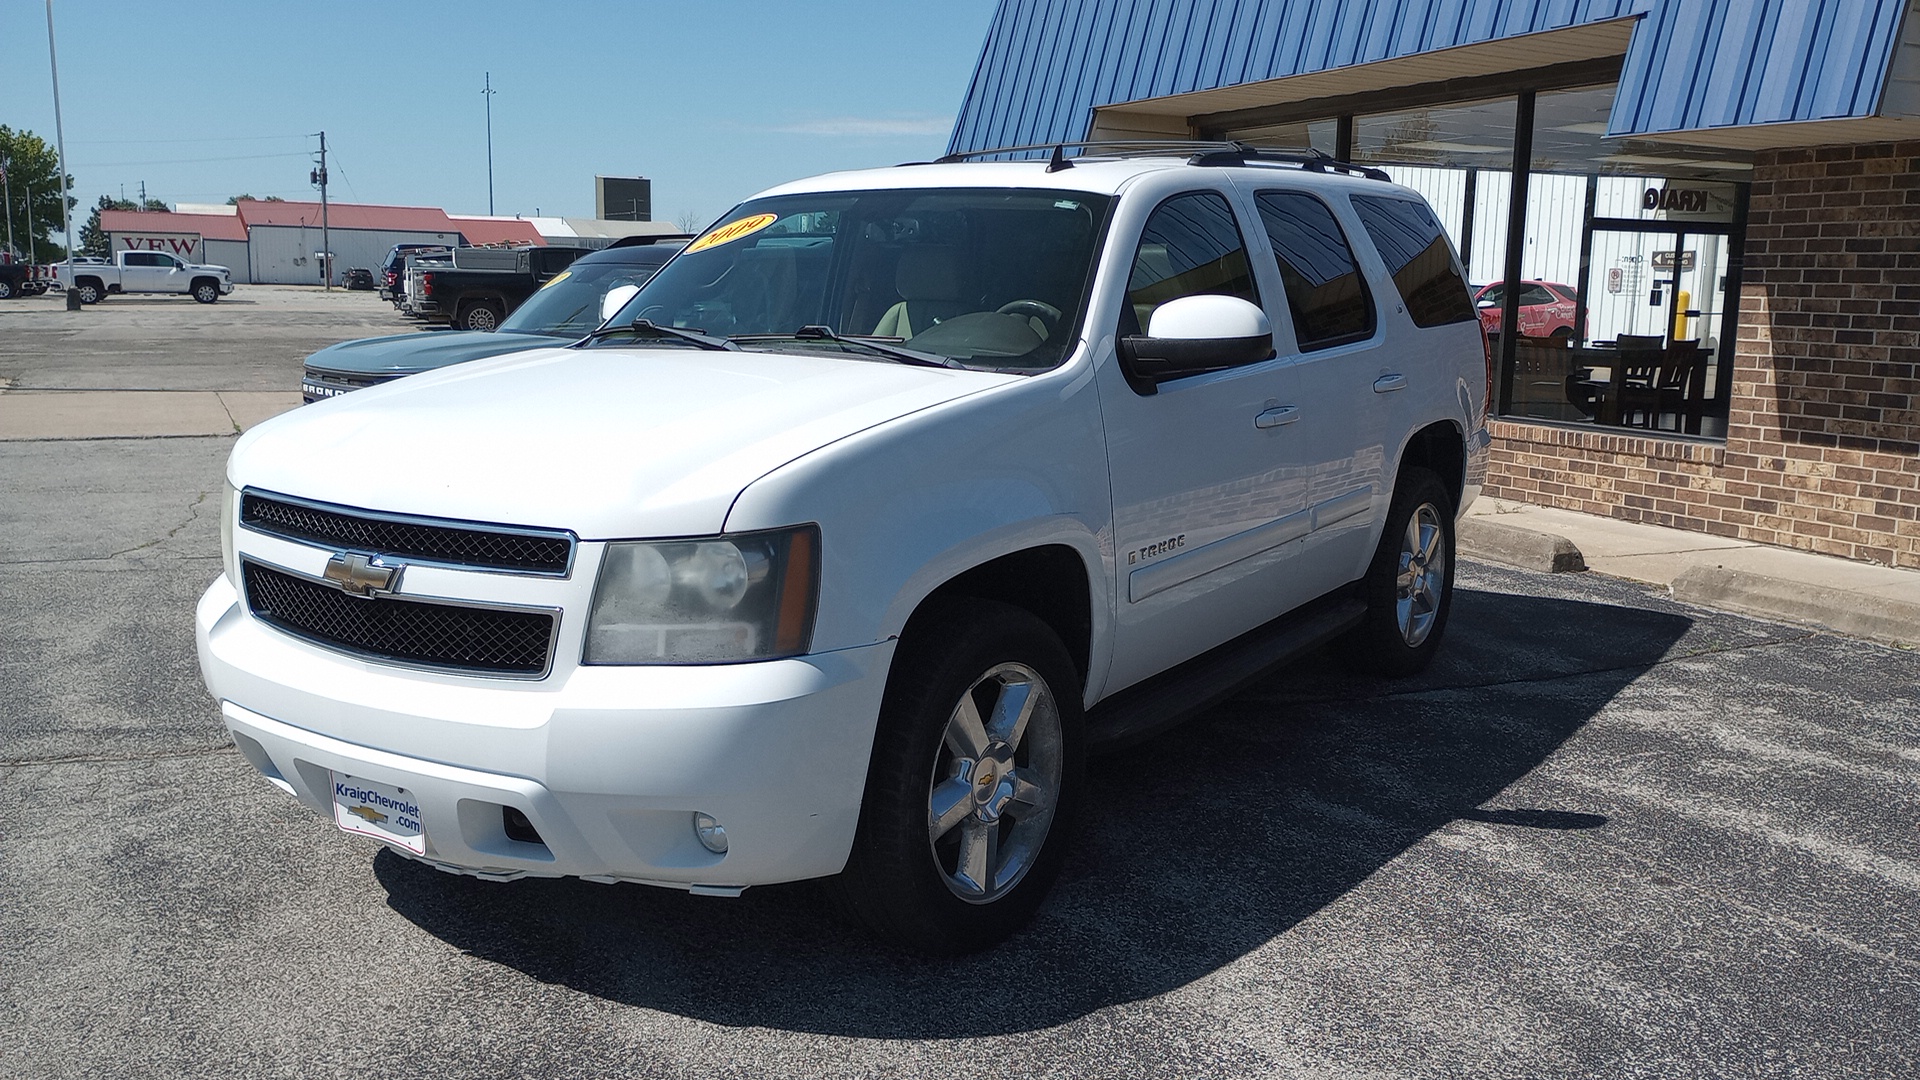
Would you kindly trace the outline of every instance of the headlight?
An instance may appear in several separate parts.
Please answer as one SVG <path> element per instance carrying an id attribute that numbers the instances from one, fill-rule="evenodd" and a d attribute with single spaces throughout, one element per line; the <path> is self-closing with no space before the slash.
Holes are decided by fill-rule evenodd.
<path id="1" fill-rule="evenodd" d="M 717 663 L 776 658 L 804 653 L 810 644 L 818 582 L 818 529 L 810 525 L 777 531 L 697 540 L 609 543 L 602 560 L 586 634 L 583 663 L 613 665 Z"/>
<path id="2" fill-rule="evenodd" d="M 235 527 L 239 498 L 237 490 L 228 482 L 223 482 L 223 498 L 220 522 L 220 532 L 224 572 L 231 585 L 237 590 L 242 589 L 235 543 Z"/>

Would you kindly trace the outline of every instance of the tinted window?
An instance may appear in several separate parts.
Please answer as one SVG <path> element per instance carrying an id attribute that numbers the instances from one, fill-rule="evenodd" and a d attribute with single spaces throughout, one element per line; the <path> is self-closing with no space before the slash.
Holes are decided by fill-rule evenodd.
<path id="1" fill-rule="evenodd" d="M 156 257 L 144 252 L 128 252 L 122 265 L 148 267 L 155 265 Z"/>
<path id="2" fill-rule="evenodd" d="M 1363 225 L 1383 259 L 1415 324 L 1424 327 L 1471 320 L 1476 317 L 1451 249 L 1435 217 L 1424 204 L 1396 198 L 1360 196 L 1351 200 Z"/>
<path id="3" fill-rule="evenodd" d="M 1558 298 L 1545 287 L 1537 285 L 1524 287 L 1520 295 L 1520 305 L 1525 306 L 1539 306 L 1550 305 L 1557 302 Z"/>
<path id="4" fill-rule="evenodd" d="M 1168 300 L 1194 295 L 1227 295 L 1259 304 L 1244 243 L 1229 204 L 1223 196 L 1213 193 L 1191 193 L 1170 198 L 1155 210 L 1145 226 L 1129 277 L 1127 306 L 1123 313 L 1122 334 L 1137 335 L 1150 326 L 1151 313 Z"/>
<path id="5" fill-rule="evenodd" d="M 1372 335 L 1375 323 L 1373 302 L 1344 233 L 1327 206 L 1314 197 L 1293 193 L 1263 193 L 1256 200 L 1262 223 L 1270 240 L 1291 311 L 1300 348 L 1307 351 L 1362 339 Z"/>

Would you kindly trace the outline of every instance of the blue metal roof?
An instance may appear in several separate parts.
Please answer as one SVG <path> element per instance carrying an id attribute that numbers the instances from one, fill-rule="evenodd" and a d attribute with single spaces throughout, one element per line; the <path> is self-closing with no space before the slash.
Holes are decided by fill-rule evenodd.
<path id="1" fill-rule="evenodd" d="M 1334 69 L 1638 15 L 1608 133 L 1616 135 L 1869 115 L 1876 109 L 1895 47 L 1904 0 L 1001 0 L 948 147 L 952 151 L 1084 138 L 1095 107 Z"/>
<path id="2" fill-rule="evenodd" d="M 1870 116 L 1876 112 L 1898 42 L 1901 16 L 1907 0 L 1659 0 L 1636 29 L 1629 48 L 1609 126 L 1610 136 Z"/>

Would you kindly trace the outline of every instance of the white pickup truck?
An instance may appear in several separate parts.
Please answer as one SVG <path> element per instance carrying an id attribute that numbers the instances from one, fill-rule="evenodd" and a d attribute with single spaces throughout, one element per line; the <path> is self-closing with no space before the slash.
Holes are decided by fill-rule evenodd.
<path id="1" fill-rule="evenodd" d="M 191 295 L 197 302 L 210 304 L 234 290 L 230 269 L 224 266 L 187 263 L 168 253 L 152 251 L 120 251 L 110 263 L 82 262 L 57 267 L 57 274 L 63 286 L 73 288 L 84 304 L 95 304 L 110 294 L 163 293 Z"/>
<path id="2" fill-rule="evenodd" d="M 1315 647 L 1388 676 L 1420 670 L 1440 646 L 1452 596 L 1454 522 L 1479 492 L 1487 463 L 1487 350 L 1455 253 L 1423 198 L 1371 169 L 1223 144 L 1179 145 L 1042 161 L 953 162 L 817 177 L 755 196 L 678 253 L 602 326 L 574 344 L 476 360 L 319 402 L 251 429 L 233 449 L 222 525 L 225 566 L 196 611 L 201 670 L 241 753 L 269 782 L 342 828 L 439 867 L 494 879 L 566 875 L 730 896 L 760 884 L 833 876 L 850 907 L 884 937 L 929 954 L 986 948 L 1024 925 L 1057 875 L 1087 794 L 1086 751 L 1146 737 Z M 1149 754 L 1107 774 L 1109 815 L 1163 781 Z"/>

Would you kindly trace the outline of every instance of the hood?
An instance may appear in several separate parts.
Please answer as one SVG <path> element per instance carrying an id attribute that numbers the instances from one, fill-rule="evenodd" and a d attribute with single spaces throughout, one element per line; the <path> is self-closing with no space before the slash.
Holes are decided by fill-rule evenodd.
<path id="1" fill-rule="evenodd" d="M 188 264 L 187 269 L 190 271 L 198 271 L 215 272 L 224 275 L 231 276 L 231 271 L 228 267 L 211 264 Z"/>
<path id="2" fill-rule="evenodd" d="M 663 348 L 538 349 L 391 382 L 285 413 L 251 429 L 237 443 L 228 468 L 232 483 L 371 510 L 573 530 L 584 539 L 689 536 L 719 533 L 737 494 L 756 479 L 804 454 L 878 424 L 980 391 L 1020 380 L 1021 376 L 906 366 L 837 357 Z"/>
<path id="3" fill-rule="evenodd" d="M 307 357 L 306 367 L 332 373 L 366 375 L 405 375 L 511 352 L 554 346 L 559 339 L 550 336 L 501 332 L 451 331 L 424 331 L 350 341 L 327 347 Z"/>

